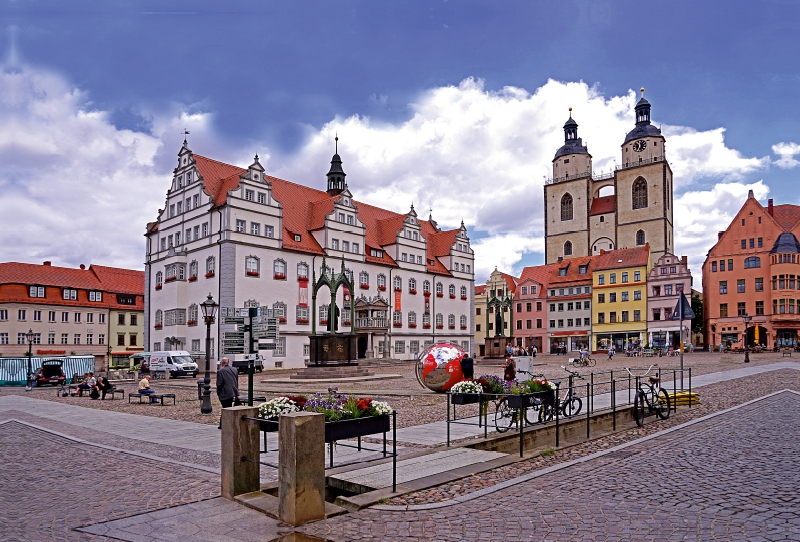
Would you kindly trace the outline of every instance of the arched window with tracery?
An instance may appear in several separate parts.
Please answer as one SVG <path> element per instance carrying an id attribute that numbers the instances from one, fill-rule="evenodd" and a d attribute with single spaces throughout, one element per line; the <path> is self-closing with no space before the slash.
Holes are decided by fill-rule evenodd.
<path id="1" fill-rule="evenodd" d="M 368 289 L 369 287 L 369 273 L 366 271 L 361 271 L 359 275 L 359 279 L 360 287 L 363 289 Z"/>
<path id="2" fill-rule="evenodd" d="M 561 220 L 564 221 L 573 220 L 573 197 L 568 193 L 562 197 L 561 202 Z"/>
<path id="3" fill-rule="evenodd" d="M 423 283 L 423 292 L 430 293 L 431 289 L 431 285 L 430 281 L 426 280 Z"/>
<path id="4" fill-rule="evenodd" d="M 636 234 L 636 244 L 637 246 L 641 246 L 645 244 L 646 239 L 645 238 L 645 232 L 642 230 L 638 230 Z"/>
<path id="5" fill-rule="evenodd" d="M 645 180 L 639 177 L 634 183 L 632 187 L 632 208 L 637 209 L 646 208 L 648 205 L 648 197 L 647 184 Z"/>
<path id="6" fill-rule="evenodd" d="M 568 256 L 572 255 L 573 251 L 573 247 L 571 241 L 566 241 L 564 244 L 564 256 Z"/>

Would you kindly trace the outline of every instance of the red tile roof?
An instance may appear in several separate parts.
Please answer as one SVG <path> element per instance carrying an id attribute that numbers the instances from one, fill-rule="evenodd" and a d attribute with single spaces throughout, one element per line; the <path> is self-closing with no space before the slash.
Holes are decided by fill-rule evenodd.
<path id="1" fill-rule="evenodd" d="M 474 287 L 474 291 L 475 295 L 481 295 L 485 293 L 486 289 L 486 285 L 485 284 L 483 285 L 478 285 Z"/>
<path id="2" fill-rule="evenodd" d="M 646 245 L 634 248 L 609 251 L 595 257 L 595 271 L 621 268 L 646 266 L 648 264 L 650 252 L 649 244 L 644 244 Z"/>
<path id="3" fill-rule="evenodd" d="M 591 207 L 589 212 L 589 216 L 602 214 L 613 213 L 615 209 L 615 194 L 610 196 L 599 197 L 592 200 Z"/>
<path id="4" fill-rule="evenodd" d="M 331 196 L 326 192 L 264 174 L 263 179 L 272 184 L 274 198 L 283 204 L 283 246 L 287 249 L 324 255 L 324 251 L 310 232 L 323 228 L 326 216 L 333 212 L 334 202 L 340 196 Z M 365 261 L 392 266 L 398 265 L 381 247 L 393 243 L 407 215 L 396 213 L 361 202 L 353 201 L 358 211 L 358 216 L 365 226 Z M 202 179 L 206 193 L 214 199 L 215 207 L 226 204 L 228 191 L 238 188 L 240 178 L 247 170 L 198 155 L 192 154 Z M 448 256 L 455 241 L 458 230 L 439 231 L 429 221 L 419 220 L 423 236 L 427 241 L 426 263 L 429 272 L 450 275 L 449 269 L 439 261 L 438 257 Z M 382 251 L 382 257 L 371 257 L 369 247 Z M 294 241 L 294 234 L 300 235 L 301 241 Z M 157 226 L 149 231 L 156 231 Z"/>
<path id="5" fill-rule="evenodd" d="M 549 285 L 562 285 L 568 283 L 584 282 L 589 283 L 592 281 L 592 271 L 594 271 L 595 257 L 589 256 L 587 257 L 580 257 L 572 258 L 553 264 L 552 272 L 549 281 Z M 588 265 L 587 273 L 583 275 L 579 274 L 579 268 L 584 265 Z M 559 275 L 560 269 L 567 269 L 565 277 Z"/>
<path id="6" fill-rule="evenodd" d="M 522 272 L 518 281 L 520 284 L 527 279 L 531 279 L 541 284 L 546 288 L 550 278 L 553 269 L 556 264 L 545 264 L 545 265 L 525 267 Z"/>
<path id="7" fill-rule="evenodd" d="M 789 204 L 782 204 L 773 207 L 773 217 L 783 230 L 785 232 L 790 232 L 800 221 L 800 206 Z"/>

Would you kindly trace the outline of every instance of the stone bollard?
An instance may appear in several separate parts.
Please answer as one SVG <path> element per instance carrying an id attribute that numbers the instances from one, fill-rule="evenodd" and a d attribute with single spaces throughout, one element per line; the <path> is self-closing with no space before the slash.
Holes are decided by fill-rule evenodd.
<path id="1" fill-rule="evenodd" d="M 221 496 L 232 500 L 235 496 L 260 490 L 260 465 L 259 432 L 259 426 L 257 422 L 249 420 L 241 420 L 242 416 L 257 417 L 258 407 L 240 406 L 222 409 L 221 422 L 222 429 L 221 434 Z M 242 461 L 243 456 L 255 462 Z"/>
<path id="2" fill-rule="evenodd" d="M 325 462 L 324 441 L 325 435 L 324 414 L 297 412 L 281 416 L 279 430 L 279 520 L 295 526 L 308 521 L 325 519 Z"/>

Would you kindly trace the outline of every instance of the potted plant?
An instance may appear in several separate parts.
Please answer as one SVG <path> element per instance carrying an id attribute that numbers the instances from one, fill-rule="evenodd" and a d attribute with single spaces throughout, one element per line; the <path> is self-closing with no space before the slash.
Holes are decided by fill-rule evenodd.
<path id="1" fill-rule="evenodd" d="M 367 283 L 361 283 L 360 286 L 361 289 L 369 289 L 369 284 Z"/>
<path id="2" fill-rule="evenodd" d="M 156 284 L 155 289 L 156 290 L 161 290 L 162 288 L 162 284 Z"/>
<path id="3" fill-rule="evenodd" d="M 415 289 L 410 289 L 409 292 L 411 295 L 415 295 L 417 294 L 417 290 Z"/>
<path id="4" fill-rule="evenodd" d="M 274 279 L 277 280 L 284 280 L 286 279 L 286 275 L 283 273 L 275 273 L 274 275 Z"/>
<path id="5" fill-rule="evenodd" d="M 386 290 L 386 286 L 384 285 L 379 285 L 377 290 L 384 291 Z"/>
<path id="6" fill-rule="evenodd" d="M 455 299 L 456 297 L 456 295 L 454 294 L 450 294 L 450 299 Z"/>
<path id="7" fill-rule="evenodd" d="M 409 323 L 408 326 L 410 328 L 416 328 L 417 326 L 417 324 L 415 323 Z"/>
<path id="8" fill-rule="evenodd" d="M 259 272 L 257 271 L 246 271 L 246 275 L 249 276 L 259 277 Z"/>
<path id="9" fill-rule="evenodd" d="M 214 271 L 210 271 L 203 275 L 207 278 L 211 278 L 214 277 L 215 274 Z"/>
<path id="10" fill-rule="evenodd" d="M 465 295 L 462 295 L 461 298 L 462 300 L 466 300 L 469 298 Z"/>
<path id="11" fill-rule="evenodd" d="M 451 395 L 451 402 L 454 404 L 473 404 L 481 402 L 481 395 L 483 392 L 483 388 L 481 384 L 475 381 L 469 380 L 465 380 L 455 384 L 450 388 L 449 392 Z"/>
<path id="12" fill-rule="evenodd" d="M 193 276 L 188 277 L 188 281 L 191 282 L 197 281 L 197 276 L 195 275 L 191 275 Z"/>

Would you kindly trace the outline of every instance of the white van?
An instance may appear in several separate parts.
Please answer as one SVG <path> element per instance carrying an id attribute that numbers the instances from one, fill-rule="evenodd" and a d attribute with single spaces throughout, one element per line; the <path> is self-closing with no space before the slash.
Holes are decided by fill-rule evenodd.
<path id="1" fill-rule="evenodd" d="M 152 352 L 150 355 L 150 372 L 160 371 L 169 372 L 171 378 L 175 378 L 179 376 L 189 376 L 196 377 L 198 373 L 198 366 L 187 351 L 163 351 L 159 352 Z"/>

